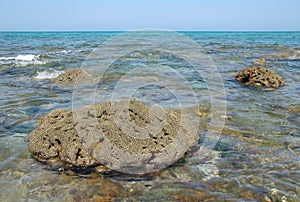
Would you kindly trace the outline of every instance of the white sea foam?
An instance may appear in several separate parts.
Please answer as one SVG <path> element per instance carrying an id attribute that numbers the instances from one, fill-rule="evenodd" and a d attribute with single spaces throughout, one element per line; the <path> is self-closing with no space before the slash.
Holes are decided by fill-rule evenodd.
<path id="1" fill-rule="evenodd" d="M 15 60 L 20 61 L 33 61 L 33 60 L 38 58 L 39 56 L 40 55 L 35 55 L 29 54 L 27 55 L 18 55 L 15 59 Z"/>
<path id="2" fill-rule="evenodd" d="M 5 61 L 10 60 L 14 60 L 16 58 L 14 57 L 0 57 L 0 60 L 7 60 Z"/>
<path id="3" fill-rule="evenodd" d="M 40 55 L 27 54 L 25 55 L 19 55 L 16 57 L 15 58 L 15 64 L 19 66 L 24 67 L 28 65 L 42 65 L 47 63 L 44 61 L 38 60 L 40 56 Z"/>
<path id="4" fill-rule="evenodd" d="M 75 52 L 82 52 L 82 50 L 80 49 L 78 50 L 64 50 L 60 51 L 60 53 L 64 53 L 65 54 Z"/>
<path id="5" fill-rule="evenodd" d="M 39 79 L 51 79 L 55 78 L 61 74 L 65 72 L 63 71 L 53 70 L 55 71 L 47 71 L 37 72 L 37 75 L 32 78 Z"/>
<path id="6" fill-rule="evenodd" d="M 10 64 L 14 62 L 15 61 L 15 57 L 0 57 L 0 64 Z"/>
<path id="7" fill-rule="evenodd" d="M 61 53 L 69 53 L 73 51 L 70 50 L 65 50 L 61 51 Z"/>
<path id="8" fill-rule="evenodd" d="M 0 57 L 0 60 L 7 60 L 5 61 L 9 60 L 22 61 L 31 61 L 36 60 L 38 59 L 40 55 L 26 54 L 19 54 L 21 55 L 17 55 L 16 57 L 11 56 L 9 57 Z"/>

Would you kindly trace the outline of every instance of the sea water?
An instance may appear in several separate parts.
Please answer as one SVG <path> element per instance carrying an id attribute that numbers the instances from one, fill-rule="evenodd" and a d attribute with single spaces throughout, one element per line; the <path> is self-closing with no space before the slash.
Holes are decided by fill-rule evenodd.
<path id="1" fill-rule="evenodd" d="M 226 93 L 226 112 L 224 129 L 210 155 L 205 158 L 192 154 L 183 162 L 179 162 L 158 173 L 144 176 L 135 176 L 118 173 L 100 174 L 63 171 L 52 169 L 49 165 L 36 161 L 30 154 L 27 148 L 28 134 L 38 126 L 38 120 L 52 110 L 58 108 L 72 109 L 72 88 L 51 83 L 51 79 L 68 70 L 82 67 L 88 57 L 91 63 L 98 63 L 90 56 L 97 47 L 113 37 L 117 36 L 123 32 L 0 32 L 0 174 L 0 201 L 28 200 L 41 201 L 54 200 L 58 201 L 107 200 L 178 200 L 193 201 L 198 200 L 225 201 L 300 201 L 300 191 L 300 46 L 300 32 L 179 32 L 197 43 L 202 53 L 208 56 L 216 66 Z M 107 101 L 121 79 L 129 84 L 131 79 L 144 81 L 147 76 L 164 76 L 168 71 L 155 72 L 155 66 L 170 67 L 188 82 L 196 96 L 199 106 L 209 110 L 212 106 L 210 92 L 204 77 L 193 70 L 192 66 L 182 59 L 169 53 L 152 50 L 139 50 L 117 59 L 111 64 L 106 77 L 97 87 L 105 90 L 103 94 L 96 96 L 98 102 Z M 285 85 L 280 89 L 266 90 L 249 87 L 234 80 L 235 73 L 250 65 L 257 59 L 263 57 L 267 59 L 267 67 L 281 75 L 285 81 Z M 134 93 L 124 87 L 125 96 L 130 94 L 131 98 L 150 104 L 157 104 L 169 109 L 178 110 L 184 108 L 193 109 L 188 89 L 180 88 L 180 96 L 184 97 L 182 103 L 178 104 L 177 95 L 166 89 L 153 84 L 139 88 Z M 199 131 L 200 136 L 204 135 L 211 117 L 207 115 Z M 136 69 L 141 73 L 128 74 L 132 69 Z M 148 56 L 153 63 L 149 64 Z"/>

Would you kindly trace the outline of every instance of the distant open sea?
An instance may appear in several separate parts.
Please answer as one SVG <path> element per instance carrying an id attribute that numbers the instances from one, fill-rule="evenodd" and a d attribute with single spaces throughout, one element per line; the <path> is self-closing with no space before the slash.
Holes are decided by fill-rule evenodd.
<path id="1" fill-rule="evenodd" d="M 54 109 L 61 108 L 71 109 L 73 87 L 65 87 L 51 83 L 51 79 L 66 71 L 81 67 L 93 50 L 110 38 L 117 36 L 123 32 L 0 32 L 0 182 L 0 201 L 26 201 L 30 199 L 34 201 L 84 201 L 102 199 L 109 199 L 119 201 L 206 201 L 300 201 L 300 32 L 191 32 L 180 33 L 196 42 L 201 48 L 201 52 L 210 57 L 218 69 L 226 92 L 227 110 L 225 126 L 220 139 L 211 156 L 204 159 L 193 156 L 156 174 L 148 176 L 130 176 L 122 174 L 93 175 L 89 174 L 61 172 L 52 169 L 47 165 L 37 161 L 31 156 L 27 148 L 27 138 L 29 133 L 37 127 L 39 119 Z M 176 57 L 170 57 L 158 51 L 150 53 L 158 57 L 152 65 L 154 70 L 142 68 L 150 62 L 129 57 L 117 60 L 111 66 L 109 78 L 98 87 L 106 92 L 97 98 L 97 102 L 107 101 L 121 77 L 137 66 L 145 76 L 148 71 L 151 76 L 155 71 L 155 65 L 172 68 L 190 83 L 202 108 L 211 109 L 211 101 L 205 79 L 195 73 L 186 62 Z M 281 75 L 285 81 L 285 86 L 275 90 L 264 90 L 246 86 L 234 80 L 235 73 L 252 64 L 256 59 L 264 57 L 267 61 L 267 67 Z M 166 89 L 152 86 L 134 92 L 134 98 L 149 104 L 155 103 L 173 110 L 179 109 L 175 96 Z M 180 89 L 184 98 L 181 108 L 193 107 L 187 91 Z M 200 136 L 205 134 L 205 126 L 198 131 Z M 149 51 L 137 52 L 143 56 L 149 56 Z M 209 115 L 205 121 L 209 122 Z"/>

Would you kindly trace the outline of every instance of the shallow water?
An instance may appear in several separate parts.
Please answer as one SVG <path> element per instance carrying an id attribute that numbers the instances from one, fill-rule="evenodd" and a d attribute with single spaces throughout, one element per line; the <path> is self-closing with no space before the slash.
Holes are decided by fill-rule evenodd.
<path id="1" fill-rule="evenodd" d="M 203 158 L 194 150 L 184 161 L 180 161 L 160 172 L 141 176 L 117 173 L 100 174 L 57 170 L 33 159 L 27 148 L 27 135 L 37 127 L 40 118 L 55 108 L 72 108 L 71 102 L 73 86 L 61 86 L 50 83 L 50 79 L 56 76 L 58 72 L 62 72 L 81 66 L 92 51 L 106 40 L 121 33 L 113 32 L 17 33 L 2 32 L 0 36 L 0 157 L 1 161 L 0 166 L 0 201 L 63 201 L 105 200 L 128 201 L 272 201 L 300 201 L 300 195 L 300 70 L 300 32 L 257 33 L 230 32 L 226 33 L 194 32 L 183 32 L 185 36 L 189 37 L 203 47 L 201 51 L 211 57 L 219 70 L 225 88 L 227 104 L 227 112 L 225 125 L 218 142 L 211 153 Z M 205 109 L 212 106 L 206 78 L 201 76 L 186 62 L 182 58 L 160 51 L 143 50 L 130 53 L 114 61 L 97 87 L 96 102 L 108 101 L 116 86 L 120 88 L 124 96 L 130 96 L 149 104 L 157 104 L 171 109 L 190 108 L 189 113 L 193 113 L 194 99 Z M 283 76 L 286 85 L 277 90 L 265 90 L 249 87 L 234 81 L 234 74 L 261 57 L 265 57 L 269 68 Z M 147 85 L 132 92 L 131 85 L 155 78 L 158 82 L 171 75 L 180 76 L 191 86 L 193 93 L 178 81 L 174 87 L 175 91 L 155 85 Z M 199 132 L 200 138 L 199 147 L 206 133 L 211 115 L 202 117 Z M 92 59 L 87 62 L 98 63 Z M 138 71 L 130 71 L 138 67 Z M 283 53 L 288 56 L 280 57 Z M 165 67 L 169 71 L 162 71 Z M 96 89 L 91 88 L 92 93 Z"/>

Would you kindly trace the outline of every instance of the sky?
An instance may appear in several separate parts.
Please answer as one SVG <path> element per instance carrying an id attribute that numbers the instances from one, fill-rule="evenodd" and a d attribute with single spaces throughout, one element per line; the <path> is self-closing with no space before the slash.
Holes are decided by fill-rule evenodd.
<path id="1" fill-rule="evenodd" d="M 300 31 L 300 0 L 150 0 L 43 0 L 0 0 L 0 31 L 104 31 L 117 30 L 124 31 L 148 28 L 155 28 L 166 29 L 175 31 L 186 30 L 215 31 Z"/>

